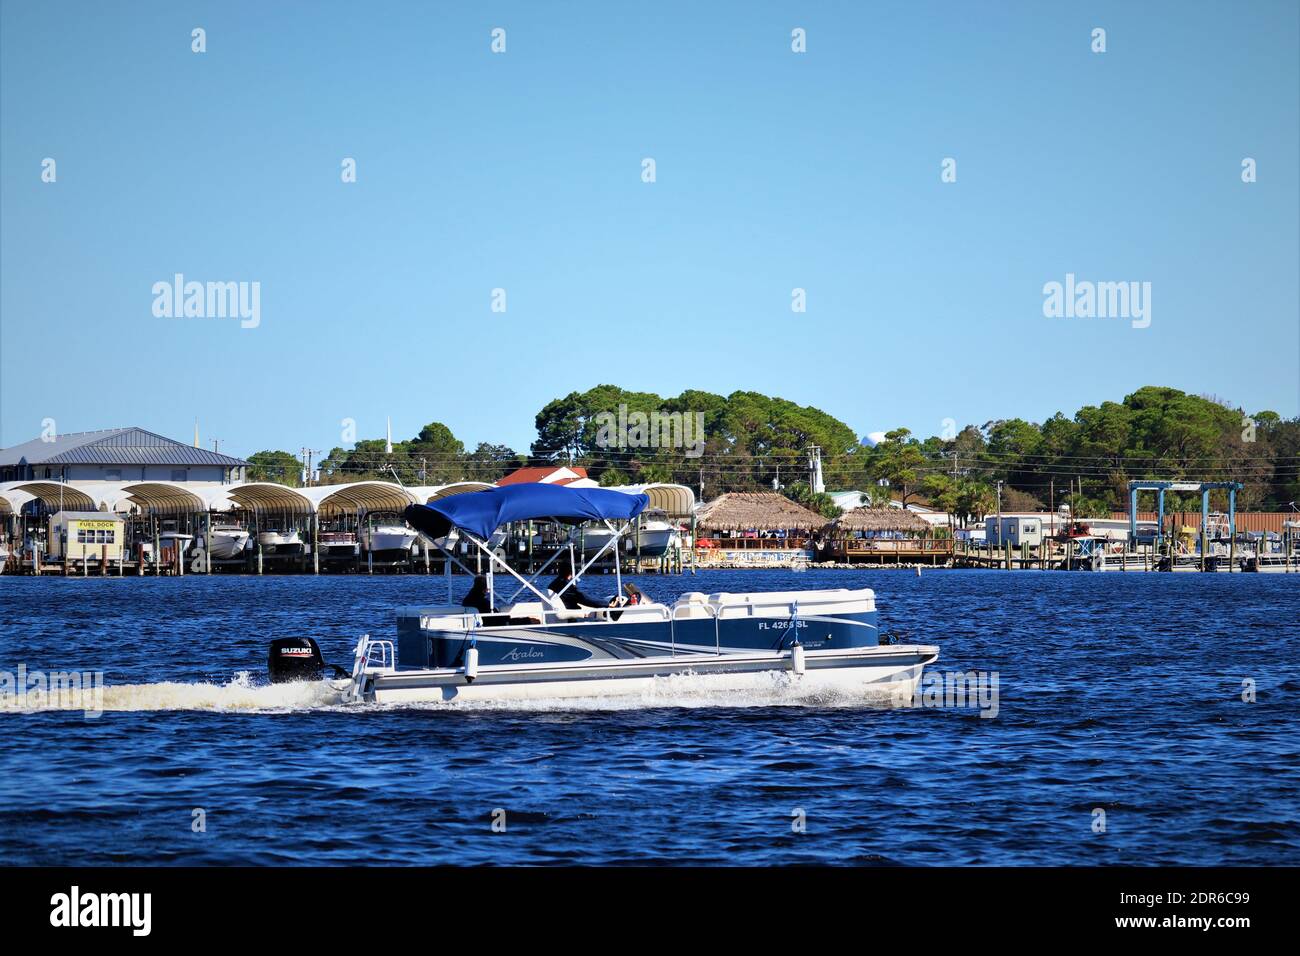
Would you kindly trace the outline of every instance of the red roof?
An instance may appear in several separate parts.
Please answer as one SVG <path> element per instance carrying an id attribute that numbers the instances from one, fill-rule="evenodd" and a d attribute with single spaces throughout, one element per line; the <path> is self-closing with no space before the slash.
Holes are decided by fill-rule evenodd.
<path id="1" fill-rule="evenodd" d="M 522 467 L 496 481 L 498 486 L 526 483 L 547 483 L 563 485 L 588 478 L 585 467 L 575 466 Z M 558 472 L 568 472 L 572 474 L 554 477 Z"/>

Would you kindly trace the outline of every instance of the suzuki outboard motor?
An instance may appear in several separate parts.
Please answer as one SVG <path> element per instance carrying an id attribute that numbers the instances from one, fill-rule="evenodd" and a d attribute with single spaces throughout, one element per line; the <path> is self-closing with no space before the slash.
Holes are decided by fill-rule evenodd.
<path id="1" fill-rule="evenodd" d="M 288 637 L 276 639 L 271 643 L 268 658 L 268 671 L 271 684 L 297 681 L 317 681 L 323 679 L 325 667 L 321 652 L 315 640 L 309 637 Z"/>

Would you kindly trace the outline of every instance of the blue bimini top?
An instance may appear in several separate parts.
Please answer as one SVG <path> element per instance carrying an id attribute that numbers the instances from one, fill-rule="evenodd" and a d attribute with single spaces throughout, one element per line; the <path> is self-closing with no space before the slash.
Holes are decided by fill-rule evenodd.
<path id="1" fill-rule="evenodd" d="M 640 514 L 649 504 L 649 496 L 598 488 L 571 488 L 561 485 L 538 483 L 523 483 L 475 492 L 462 493 L 422 505 L 411 505 L 405 509 L 404 518 L 413 527 L 432 538 L 443 538 L 454 526 L 485 540 L 500 526 L 513 521 L 552 520 L 572 524 L 598 519 L 629 520 Z"/>

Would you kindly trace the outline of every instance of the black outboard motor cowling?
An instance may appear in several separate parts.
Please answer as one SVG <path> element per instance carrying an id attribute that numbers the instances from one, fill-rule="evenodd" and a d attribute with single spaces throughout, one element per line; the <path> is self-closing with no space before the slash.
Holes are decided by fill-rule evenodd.
<path id="1" fill-rule="evenodd" d="M 325 666 L 321 652 L 315 640 L 309 637 L 286 637 L 271 641 L 268 657 L 268 672 L 270 681 L 274 684 L 297 681 L 317 681 L 323 679 Z"/>

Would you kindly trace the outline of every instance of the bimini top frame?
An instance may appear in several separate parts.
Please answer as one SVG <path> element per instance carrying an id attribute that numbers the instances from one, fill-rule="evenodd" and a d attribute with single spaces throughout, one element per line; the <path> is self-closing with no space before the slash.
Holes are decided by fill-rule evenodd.
<path id="1" fill-rule="evenodd" d="M 486 544 L 497 527 L 514 521 L 547 520 L 568 524 L 579 524 L 592 520 L 600 520 L 611 533 L 609 539 L 579 570 L 573 560 L 573 546 L 569 546 L 570 563 L 575 569 L 574 576 L 561 592 L 574 585 L 587 569 L 618 543 L 622 532 L 611 523 L 615 520 L 628 521 L 640 514 L 649 504 L 649 496 L 595 488 L 570 488 L 554 484 L 525 483 L 463 494 L 425 504 L 410 505 L 404 512 L 405 520 L 430 541 L 448 559 L 470 575 L 475 573 L 444 547 L 451 532 L 455 528 L 488 557 L 488 583 L 492 604 L 496 607 L 493 569 L 498 565 L 520 583 L 510 601 L 526 588 L 545 604 L 551 602 L 533 583 L 564 552 L 557 552 L 529 578 L 524 578 Z M 619 588 L 621 593 L 621 569 L 615 561 Z"/>

